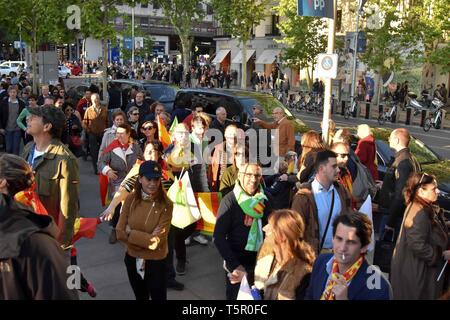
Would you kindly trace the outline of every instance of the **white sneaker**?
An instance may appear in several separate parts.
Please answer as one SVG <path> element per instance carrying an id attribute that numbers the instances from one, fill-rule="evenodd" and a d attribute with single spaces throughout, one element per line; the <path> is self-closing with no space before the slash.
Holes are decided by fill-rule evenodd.
<path id="1" fill-rule="evenodd" d="M 209 241 L 202 235 L 200 234 L 198 235 L 194 237 L 193 236 L 193 240 L 194 240 L 200 244 L 203 245 L 207 245 Z"/>
<path id="2" fill-rule="evenodd" d="M 186 246 L 189 246 L 191 243 L 191 237 L 187 237 L 189 238 L 185 239 L 185 241 L 184 241 Z"/>

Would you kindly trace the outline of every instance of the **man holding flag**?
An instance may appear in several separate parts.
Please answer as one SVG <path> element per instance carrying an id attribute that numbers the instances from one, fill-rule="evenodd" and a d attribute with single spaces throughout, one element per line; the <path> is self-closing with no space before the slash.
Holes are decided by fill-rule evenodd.
<path id="1" fill-rule="evenodd" d="M 240 284 L 244 276 L 246 276 L 250 285 L 254 283 L 254 269 L 256 265 L 257 254 L 263 242 L 263 235 L 262 228 L 267 222 L 267 217 L 271 211 L 270 202 L 264 192 L 261 184 L 262 170 L 258 164 L 250 163 L 242 165 L 239 169 L 238 180 L 235 185 L 234 190 L 225 196 L 220 205 L 214 232 L 214 242 L 221 255 L 224 260 L 224 268 L 227 274 L 226 283 L 226 295 L 228 300 L 236 300 L 238 295 Z"/>

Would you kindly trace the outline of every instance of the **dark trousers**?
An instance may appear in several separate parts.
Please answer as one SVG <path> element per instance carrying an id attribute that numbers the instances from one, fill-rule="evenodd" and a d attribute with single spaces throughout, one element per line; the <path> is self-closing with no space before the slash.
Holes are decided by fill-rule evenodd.
<path id="1" fill-rule="evenodd" d="M 174 233 L 173 226 L 170 226 L 170 228 L 168 236 L 168 253 L 166 267 L 167 281 L 174 280 L 176 276 L 176 272 L 175 272 L 173 255 L 174 249 L 174 241 L 175 237 Z"/>
<path id="2" fill-rule="evenodd" d="M 196 223 L 194 223 L 190 225 L 183 229 L 178 228 L 173 226 L 171 226 L 171 231 L 173 228 L 174 238 L 174 247 L 176 254 L 177 261 L 186 262 L 186 246 L 184 241 L 193 234 L 196 229 Z"/>
<path id="3" fill-rule="evenodd" d="M 229 300 L 237 300 L 238 295 L 240 287 L 240 283 L 235 284 L 231 284 L 230 279 L 229 281 L 228 273 L 225 273 L 226 281 L 226 299 Z M 247 273 L 246 277 L 249 284 L 251 287 L 254 283 L 254 272 L 255 266 L 245 266 L 246 271 Z M 229 270 L 232 271 L 234 270 Z"/>
<path id="4" fill-rule="evenodd" d="M 166 268 L 166 259 L 160 260 L 145 260 L 145 274 L 143 280 L 136 270 L 136 258 L 132 257 L 126 253 L 124 261 L 126 266 L 129 281 L 137 300 L 149 300 L 150 296 L 155 301 L 163 301 L 167 300 L 167 291 Z"/>
<path id="5" fill-rule="evenodd" d="M 99 153 L 99 149 L 102 141 L 103 134 L 99 134 L 101 135 L 89 133 L 89 144 L 91 157 L 94 170 L 94 172 L 97 172 L 97 165 Z"/>
<path id="6" fill-rule="evenodd" d="M 20 154 L 20 146 L 22 135 L 21 130 L 17 130 L 9 131 L 7 130 L 5 135 L 6 143 L 6 152 L 11 154 L 18 155 Z"/>

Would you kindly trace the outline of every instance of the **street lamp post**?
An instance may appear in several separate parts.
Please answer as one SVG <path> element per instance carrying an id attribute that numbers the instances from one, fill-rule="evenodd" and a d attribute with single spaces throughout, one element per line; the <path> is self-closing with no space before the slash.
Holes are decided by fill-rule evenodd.
<path id="1" fill-rule="evenodd" d="M 351 93 L 350 97 L 351 101 L 350 102 L 352 107 L 355 100 L 356 78 L 357 56 L 358 46 L 357 46 L 359 30 L 359 24 L 360 14 L 366 1 L 362 0 L 358 0 L 356 23 L 356 31 L 354 37 L 354 44 L 353 61 L 352 74 Z"/>
<path id="2" fill-rule="evenodd" d="M 132 13 L 132 73 L 134 69 L 135 53 L 135 29 L 134 31 L 135 25 L 135 4 L 134 0 L 133 0 Z"/>
<path id="3" fill-rule="evenodd" d="M 20 56 L 20 61 L 23 61 L 22 43 L 21 30 L 21 24 L 19 24 L 19 38 L 20 44 L 19 48 Z"/>

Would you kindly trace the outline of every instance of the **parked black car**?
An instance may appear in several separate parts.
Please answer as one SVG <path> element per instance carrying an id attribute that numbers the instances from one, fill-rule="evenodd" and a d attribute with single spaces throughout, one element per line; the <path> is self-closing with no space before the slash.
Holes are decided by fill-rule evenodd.
<path id="1" fill-rule="evenodd" d="M 429 174 L 436 176 L 440 193 L 438 198 L 439 204 L 446 211 L 446 215 L 450 217 L 450 160 L 442 159 L 439 155 L 429 148 L 420 140 L 411 135 L 411 139 L 409 147 L 412 153 L 421 165 L 423 171 Z M 392 131 L 391 129 L 383 128 L 373 128 L 373 133 L 376 140 L 377 154 L 377 159 L 379 178 L 382 181 L 386 172 L 391 158 L 394 157 L 394 152 L 389 146 L 388 139 Z M 358 139 L 356 134 L 353 137 L 352 148 L 356 148 Z M 348 128 L 351 130 L 356 133 L 356 128 Z"/>
<path id="2" fill-rule="evenodd" d="M 152 100 L 158 101 L 165 105 L 167 112 L 172 112 L 176 95 L 178 90 L 178 87 L 167 82 L 152 80 L 135 80 L 122 79 L 118 80 L 112 80 L 108 81 L 108 84 L 114 83 L 122 94 L 124 97 L 134 87 L 147 93 L 147 96 L 150 96 Z M 83 97 L 85 92 L 89 85 L 83 84 L 72 88 L 68 91 L 68 95 L 73 99 L 77 101 Z M 96 85 L 101 87 L 101 83 Z"/>

